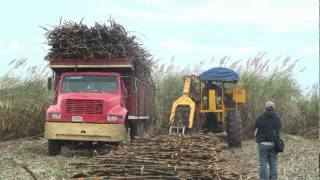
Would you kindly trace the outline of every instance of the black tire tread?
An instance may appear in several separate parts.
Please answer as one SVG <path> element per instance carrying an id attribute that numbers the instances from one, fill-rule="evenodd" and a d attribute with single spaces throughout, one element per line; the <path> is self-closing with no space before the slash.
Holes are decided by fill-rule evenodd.
<path id="1" fill-rule="evenodd" d="M 55 156 L 60 154 L 61 152 L 61 143 L 57 140 L 48 139 L 48 154 L 51 156 Z"/>
<path id="2" fill-rule="evenodd" d="M 143 119 L 138 119 L 133 121 L 132 121 L 130 125 L 131 131 L 131 138 L 135 139 L 134 138 L 135 136 L 142 137 L 143 137 L 145 132 L 144 133 L 145 129 L 145 120 Z"/>
<path id="3" fill-rule="evenodd" d="M 229 111 L 228 114 L 227 123 L 228 143 L 230 147 L 237 147 L 241 146 L 242 134 L 242 124 L 241 115 L 239 110 L 235 110 L 233 111 Z"/>

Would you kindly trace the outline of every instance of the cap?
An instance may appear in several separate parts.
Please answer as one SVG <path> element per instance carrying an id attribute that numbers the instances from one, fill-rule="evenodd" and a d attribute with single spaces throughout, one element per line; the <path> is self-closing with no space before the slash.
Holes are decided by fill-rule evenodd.
<path id="1" fill-rule="evenodd" d="M 275 110 L 275 104 L 271 101 L 267 101 L 265 105 L 265 108 L 268 110 L 273 110 L 271 109 Z"/>

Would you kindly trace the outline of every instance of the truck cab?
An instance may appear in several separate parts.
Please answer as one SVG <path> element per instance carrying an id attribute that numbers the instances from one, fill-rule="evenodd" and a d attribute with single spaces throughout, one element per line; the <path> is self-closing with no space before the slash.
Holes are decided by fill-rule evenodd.
<path id="1" fill-rule="evenodd" d="M 55 73 L 53 82 L 55 98 L 53 104 L 47 109 L 45 125 L 45 138 L 48 139 L 48 150 L 50 155 L 58 155 L 62 145 L 68 142 L 73 141 L 108 142 L 122 142 L 131 135 L 144 135 L 140 132 L 135 134 L 130 133 L 130 130 L 137 133 L 137 126 L 141 132 L 144 127 L 141 123 L 145 124 L 145 120 L 141 120 L 141 114 L 146 115 L 146 110 L 139 113 L 139 100 L 146 99 L 145 94 L 147 89 L 144 84 L 138 83 L 137 79 L 133 74 L 134 71 L 129 68 L 123 68 L 124 63 L 119 63 L 121 68 L 115 69 L 113 61 L 107 61 L 103 63 L 103 69 L 97 64 L 93 65 L 91 61 L 87 64 L 82 63 L 82 68 L 77 67 L 77 71 L 73 71 L 72 67 L 74 63 L 69 63 L 58 64 L 50 63 L 51 67 Z M 113 68 L 105 67 L 111 64 Z M 143 90 L 143 94 L 138 92 Z M 138 117 L 136 115 L 138 109 Z M 138 88 L 143 86 L 145 88 Z"/>

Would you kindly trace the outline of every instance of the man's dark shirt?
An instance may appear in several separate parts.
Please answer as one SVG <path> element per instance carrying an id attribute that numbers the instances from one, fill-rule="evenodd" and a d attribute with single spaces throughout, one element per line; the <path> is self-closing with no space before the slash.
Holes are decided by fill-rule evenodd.
<path id="1" fill-rule="evenodd" d="M 278 136 L 279 134 L 279 130 L 280 130 L 282 126 L 280 118 L 276 112 L 272 111 L 267 111 L 257 118 L 255 124 L 255 128 L 258 128 L 257 136 L 256 137 L 256 141 L 257 143 L 264 142 L 274 142 L 273 133 L 274 135 L 274 129 L 276 132 Z"/>
<path id="2" fill-rule="evenodd" d="M 221 86 L 220 88 L 218 85 L 211 82 L 208 82 L 206 83 L 204 88 L 206 93 L 210 92 L 209 91 L 209 90 L 214 89 L 217 93 L 217 95 L 221 96 L 222 92 Z"/>

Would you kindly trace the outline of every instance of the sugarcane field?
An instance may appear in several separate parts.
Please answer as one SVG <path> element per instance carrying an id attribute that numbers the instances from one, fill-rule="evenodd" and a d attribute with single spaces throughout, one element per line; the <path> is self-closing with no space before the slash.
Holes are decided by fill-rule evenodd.
<path id="1" fill-rule="evenodd" d="M 0 43 L 0 180 L 54 180 L 77 179 L 81 180 L 110 179 L 158 179 L 269 180 L 316 180 L 320 178 L 320 139 L 319 56 L 319 2 L 263 0 L 258 2 L 247 0 L 222 1 L 214 0 L 195 1 L 139 0 L 117 1 L 106 0 L 52 1 L 13 1 L 1 1 L 0 12 L 3 24 Z"/>

